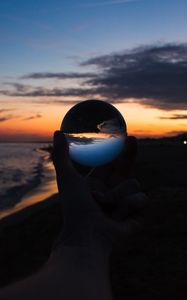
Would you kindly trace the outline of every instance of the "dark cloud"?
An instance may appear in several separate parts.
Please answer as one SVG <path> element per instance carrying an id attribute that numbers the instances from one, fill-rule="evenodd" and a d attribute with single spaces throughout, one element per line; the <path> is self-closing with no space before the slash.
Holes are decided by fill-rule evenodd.
<path id="1" fill-rule="evenodd" d="M 56 99 L 54 100 L 46 100 L 48 104 L 55 104 L 70 105 L 74 105 L 81 102 L 81 101 L 85 101 L 85 100 L 85 99 L 84 99 L 80 100 L 81 99 L 77 100 L 68 100 L 60 99 Z M 37 101 L 37 103 L 44 103 L 42 102 L 44 101 L 41 100 Z M 91 100 L 99 100 L 97 99 L 87 99 L 86 100 Z"/>
<path id="2" fill-rule="evenodd" d="M 4 109 L 0 109 L 0 122 L 10 121 L 8 120 L 19 117 L 18 115 L 8 114 L 5 113 L 15 110 L 13 109 L 6 108 Z"/>
<path id="3" fill-rule="evenodd" d="M 167 44 L 165 45 L 155 45 L 147 47 L 141 47 L 124 52 L 107 55 L 93 58 L 86 61 L 81 64 L 83 66 L 92 66 L 97 67 L 98 71 L 94 74 L 90 73 L 72 73 L 68 74 L 64 73 L 34 73 L 24 76 L 24 78 L 59 78 L 63 79 L 72 78 L 84 78 L 81 88 L 57 88 L 49 89 L 42 87 L 33 87 L 16 83 L 12 83 L 13 90 L 1 90 L 0 93 L 8 96 L 31 97 L 41 97 L 45 96 L 52 97 L 76 97 L 85 99 L 89 97 L 104 99 L 111 103 L 124 102 L 136 102 L 149 107 L 158 108 L 164 110 L 187 110 L 187 44 Z"/>
<path id="4" fill-rule="evenodd" d="M 174 109 L 187 109 L 187 44 L 181 45 L 169 45 L 146 47 L 141 47 L 124 53 L 107 55 L 88 60 L 89 61 L 83 63 L 84 66 L 93 65 L 103 70 L 102 76 L 88 81 L 88 83 L 99 90 L 101 95 L 108 98 L 119 99 L 135 98 L 138 103 L 167 110 Z"/>
<path id="5" fill-rule="evenodd" d="M 166 120 L 164 119 L 169 120 L 167 119 L 174 120 L 187 120 L 187 115 L 185 114 L 180 115 L 182 114 L 173 114 L 173 115 L 166 117 L 159 117 L 159 119 L 163 119 Z"/>
<path id="6" fill-rule="evenodd" d="M 14 109 L 0 109 L 0 114 L 8 111 L 12 111 Z"/>
<path id="7" fill-rule="evenodd" d="M 80 97 L 86 97 L 91 95 L 95 95 L 96 93 L 95 89 L 91 88 L 90 89 L 76 88 L 62 89 L 64 88 L 57 88 L 49 89 L 41 87 L 28 87 L 20 84 L 18 89 L 14 83 L 14 90 L 0 90 L 0 94 L 8 96 L 21 97 L 44 97 L 42 96 L 54 97 L 67 96 L 67 97 L 71 96 Z M 22 86 L 22 90 L 20 90 L 20 86 Z"/>
<path id="8" fill-rule="evenodd" d="M 23 119 L 24 120 L 31 120 L 40 118 L 43 116 L 40 114 L 35 114 L 37 115 L 30 116 Z"/>
<path id="9" fill-rule="evenodd" d="M 95 74 L 91 73 L 61 73 L 43 72 L 39 72 L 37 73 L 33 73 L 22 76 L 21 79 L 55 79 L 79 79 L 92 78 L 96 76 Z"/>
<path id="10" fill-rule="evenodd" d="M 9 120 L 15 117 L 11 115 L 6 115 L 4 116 L 0 116 L 0 122 L 4 122 Z"/>
<path id="11" fill-rule="evenodd" d="M 187 134 L 187 132 L 186 131 L 182 131 L 178 130 L 179 131 L 171 131 L 167 132 L 167 136 L 169 137 L 170 135 L 171 137 L 174 136 L 174 137 L 177 136 Z"/>
<path id="12" fill-rule="evenodd" d="M 13 82 L 4 82 L 4 84 L 12 87 L 18 92 L 21 93 L 23 93 L 27 91 L 31 88 L 33 87 L 29 85 L 26 85 L 22 84 L 15 82 L 17 83 Z"/>

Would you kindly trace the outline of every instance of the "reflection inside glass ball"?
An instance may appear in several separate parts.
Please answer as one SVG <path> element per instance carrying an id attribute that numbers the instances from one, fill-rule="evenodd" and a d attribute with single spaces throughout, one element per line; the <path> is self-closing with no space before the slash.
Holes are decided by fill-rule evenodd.
<path id="1" fill-rule="evenodd" d="M 95 167 L 107 164 L 118 157 L 118 156 L 124 148 L 126 136 L 126 125 L 122 116 L 114 106 L 103 101 L 97 100 L 87 100 L 76 105 L 68 111 L 61 125 L 61 129 L 65 134 L 69 144 L 69 153 L 72 160 L 84 166 Z"/>

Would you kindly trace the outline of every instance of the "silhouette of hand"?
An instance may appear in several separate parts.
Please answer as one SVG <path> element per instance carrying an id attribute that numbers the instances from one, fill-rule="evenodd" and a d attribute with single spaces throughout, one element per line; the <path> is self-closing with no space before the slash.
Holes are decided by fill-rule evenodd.
<path id="1" fill-rule="evenodd" d="M 141 228 L 143 224 L 141 214 L 146 204 L 147 200 L 146 196 L 140 192 L 140 188 L 138 182 L 133 179 L 128 179 L 135 157 L 137 148 L 135 138 L 128 137 L 126 149 L 116 161 L 105 167 L 97 168 L 91 177 L 86 178 L 81 176 L 74 167 L 72 162 L 69 157 L 68 152 L 68 145 L 66 139 L 61 131 L 56 131 L 54 135 L 54 141 L 52 158 L 55 167 L 59 192 L 62 197 L 64 224 L 63 234 L 61 238 L 62 243 L 68 245 L 79 245 L 99 242 L 106 245 L 108 241 L 111 242 L 120 235 L 127 236 L 135 232 Z"/>
<path id="2" fill-rule="evenodd" d="M 90 185 L 94 199 L 100 206 L 103 212 L 109 217 L 116 220 L 116 226 L 118 227 L 118 231 L 124 234 L 124 230 L 128 234 L 138 231 L 143 227 L 144 219 L 144 210 L 148 201 L 147 197 L 141 190 L 140 184 L 137 180 L 132 177 L 133 166 L 136 158 L 137 150 L 137 142 L 135 138 L 131 136 L 128 136 L 126 141 L 126 145 L 124 150 L 118 158 L 110 164 L 103 167 L 98 168 L 92 173 L 92 177 L 88 177 L 88 184 Z"/>

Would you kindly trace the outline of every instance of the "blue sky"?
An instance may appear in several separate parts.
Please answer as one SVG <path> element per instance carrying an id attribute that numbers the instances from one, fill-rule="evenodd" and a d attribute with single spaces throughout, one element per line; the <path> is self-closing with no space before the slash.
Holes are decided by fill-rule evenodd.
<path id="1" fill-rule="evenodd" d="M 40 136 L 49 137 L 56 128 L 67 110 L 78 101 L 89 99 L 102 99 L 114 104 L 121 111 L 128 122 L 131 133 L 144 136 L 168 135 L 187 131 L 187 17 L 187 0 L 181 0 L 53 0 L 0 0 L 0 122 L 2 139 L 9 133 L 11 137 L 25 135 Z M 13 125 L 16 120 L 17 128 Z"/>
<path id="2" fill-rule="evenodd" d="M 81 1 L 69 0 L 65 1 L 53 0 L 35 0 L 31 1 L 19 0 L 0 0 L 0 11 L 1 45 L 0 49 L 1 63 L 1 76 L 12 76 L 34 71 L 73 71 L 77 66 L 77 61 L 83 60 L 90 57 L 109 53 L 135 47 L 141 45 L 162 42 L 184 42 L 186 38 L 187 20 L 186 16 L 187 12 L 187 0 L 145 0 L 125 1 L 113 0 Z"/>

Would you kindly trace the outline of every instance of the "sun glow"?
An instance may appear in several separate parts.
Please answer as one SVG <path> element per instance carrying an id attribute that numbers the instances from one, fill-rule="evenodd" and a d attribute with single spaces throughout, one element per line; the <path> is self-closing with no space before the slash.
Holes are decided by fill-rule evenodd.
<path id="1" fill-rule="evenodd" d="M 64 116 L 73 105 L 45 104 L 38 104 L 28 103 L 23 105 L 23 103 L 16 109 L 12 110 L 11 117 L 7 120 L 0 123 L 0 141 L 9 140 L 21 141 L 36 140 L 52 140 L 53 134 L 55 130 L 59 130 Z M 158 109 L 148 108 L 142 106 L 142 105 L 134 103 L 121 103 L 114 105 L 122 114 L 127 124 L 127 131 L 129 135 L 133 135 L 139 137 L 157 137 L 167 135 L 173 132 L 185 131 L 187 127 L 187 121 L 183 120 L 161 119 L 162 116 L 166 116 L 170 114 L 170 112 L 164 112 Z M 35 118 L 34 117 L 29 119 L 29 116 L 37 115 L 37 113 L 40 113 L 41 117 Z M 11 110 L 11 104 L 7 107 Z M 179 110 L 174 112 L 180 114 Z"/>

